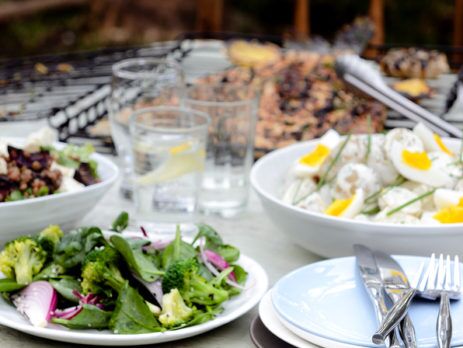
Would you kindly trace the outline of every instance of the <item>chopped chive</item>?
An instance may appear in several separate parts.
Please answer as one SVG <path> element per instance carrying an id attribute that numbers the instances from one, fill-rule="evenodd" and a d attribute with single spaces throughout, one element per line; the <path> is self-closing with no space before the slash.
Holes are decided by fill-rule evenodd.
<path id="1" fill-rule="evenodd" d="M 372 134 L 371 116 L 372 115 L 368 114 L 367 119 L 367 129 L 368 133 L 367 138 L 367 151 L 365 157 L 365 162 L 368 161 L 369 156 L 371 151 L 371 143 L 372 137 L 371 132 Z"/>
<path id="2" fill-rule="evenodd" d="M 380 208 L 377 206 L 368 210 L 361 211 L 361 214 L 368 215 L 372 215 L 376 214 L 380 212 Z"/>
<path id="3" fill-rule="evenodd" d="M 401 185 L 406 182 L 406 179 L 402 176 L 399 175 L 392 183 L 385 187 L 375 192 L 369 196 L 365 199 L 365 203 L 370 203 L 374 200 L 378 198 L 388 192 L 393 188 Z"/>
<path id="4" fill-rule="evenodd" d="M 321 177 L 317 185 L 317 190 L 318 190 L 324 185 L 327 180 L 327 178 L 328 174 L 339 159 L 343 151 L 351 137 L 351 134 L 349 134 L 344 141 L 333 159 L 328 166 L 328 167 Z"/>
<path id="5" fill-rule="evenodd" d="M 295 201 L 298 194 L 302 185 L 302 183 L 303 179 L 300 179 L 299 181 L 299 185 L 298 185 L 293 197 L 293 201 L 292 203 L 293 205 L 297 204 L 296 201 Z"/>
<path id="6" fill-rule="evenodd" d="M 413 199 L 393 209 L 386 214 L 386 216 L 390 216 L 401 210 L 406 207 L 431 195 L 435 192 L 436 189 L 433 189 L 421 195 L 416 197 Z"/>

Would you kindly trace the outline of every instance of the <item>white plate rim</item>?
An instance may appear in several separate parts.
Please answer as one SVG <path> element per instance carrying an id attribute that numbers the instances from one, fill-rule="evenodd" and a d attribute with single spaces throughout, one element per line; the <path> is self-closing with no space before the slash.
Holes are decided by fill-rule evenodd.
<path id="1" fill-rule="evenodd" d="M 244 291 L 250 291 L 252 295 L 246 302 L 224 315 L 220 314 L 214 319 L 208 322 L 202 324 L 173 331 L 169 331 L 158 333 L 153 333 L 125 335 L 121 335 L 103 332 L 101 333 L 90 333 L 83 330 L 73 330 L 46 328 L 37 328 L 24 321 L 24 323 L 13 320 L 0 316 L 0 325 L 1 325 L 35 336 L 63 342 L 105 346 L 130 346 L 168 342 L 190 337 L 209 331 L 226 324 L 234 320 L 243 315 L 257 305 L 267 290 L 268 286 L 268 277 L 262 266 L 255 260 L 245 255 L 241 255 L 238 263 L 247 270 L 255 281 Z M 0 306 L 9 306 L 8 304 L 0 302 Z M 236 299 L 243 295 L 239 295 Z"/>
<path id="2" fill-rule="evenodd" d="M 284 326 L 282 322 L 277 315 L 272 303 L 272 288 L 264 295 L 259 304 L 259 316 L 264 325 L 269 331 L 282 340 L 298 348 L 319 348 L 312 343 L 303 339 Z"/>

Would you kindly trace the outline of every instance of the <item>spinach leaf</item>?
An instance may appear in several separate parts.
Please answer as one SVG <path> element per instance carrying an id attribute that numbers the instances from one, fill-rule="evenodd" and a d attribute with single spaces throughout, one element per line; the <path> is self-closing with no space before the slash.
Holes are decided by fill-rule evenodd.
<path id="1" fill-rule="evenodd" d="M 83 304 L 81 312 L 71 319 L 70 320 L 59 318 L 53 318 L 52 321 L 53 323 L 62 325 L 71 329 L 96 329 L 100 330 L 108 328 L 108 326 L 112 313 L 108 311 L 104 311 L 93 305 Z"/>
<path id="2" fill-rule="evenodd" d="M 10 292 L 14 291 L 19 290 L 25 287 L 27 285 L 22 284 L 18 284 L 15 280 L 7 278 L 2 278 L 4 279 L 0 279 L 0 293 L 3 292 Z"/>
<path id="3" fill-rule="evenodd" d="M 248 274 L 241 266 L 237 265 L 233 265 L 233 271 L 235 275 L 236 279 L 236 282 L 241 285 L 245 284 Z"/>
<path id="4" fill-rule="evenodd" d="M 129 221 L 129 215 L 127 212 L 123 211 L 124 212 L 121 212 L 113 222 L 112 225 L 112 231 L 119 232 L 119 233 L 126 229 L 128 225 Z"/>
<path id="5" fill-rule="evenodd" d="M 82 292 L 82 289 L 79 281 L 72 277 L 68 276 L 64 276 L 60 279 L 50 279 L 49 282 L 58 293 L 66 299 L 72 302 L 78 303 L 79 299 L 73 294 L 73 291 Z"/>
<path id="6" fill-rule="evenodd" d="M 223 244 L 223 240 L 222 239 L 216 230 L 210 226 L 209 225 L 200 223 L 201 224 L 197 224 L 198 230 L 198 232 L 194 239 L 192 243 L 193 244 L 201 238 L 204 237 L 206 241 L 206 248 L 210 249 L 214 249 Z"/>
<path id="7" fill-rule="evenodd" d="M 197 252 L 196 251 L 191 244 L 185 242 L 181 239 L 181 235 L 179 227 L 177 225 L 176 237 L 164 250 L 161 257 L 162 265 L 163 268 L 166 269 L 174 262 L 176 261 L 188 259 L 196 257 Z"/>
<path id="8" fill-rule="evenodd" d="M 82 227 L 65 234 L 56 248 L 53 260 L 67 269 L 75 267 L 82 263 L 88 253 L 97 245 L 104 245 L 105 241 L 101 230 L 97 227 Z"/>
<path id="9" fill-rule="evenodd" d="M 197 224 L 198 232 L 194 239 L 192 243 L 193 244 L 201 238 L 205 238 L 205 249 L 209 249 L 220 254 L 229 264 L 238 260 L 240 255 L 240 251 L 236 247 L 226 244 L 224 244 L 222 239 L 216 230 L 210 226 L 205 224 Z"/>
<path id="10" fill-rule="evenodd" d="M 109 323 L 109 327 L 115 334 L 136 334 L 163 331 L 163 330 L 144 300 L 138 292 L 126 283 L 121 291 L 117 300 L 115 309 Z"/>
<path id="11" fill-rule="evenodd" d="M 232 263 L 237 261 L 239 259 L 240 253 L 239 249 L 231 245 L 225 244 L 218 246 L 215 250 L 213 249 L 211 250 L 215 251 L 225 259 L 228 263 Z"/>
<path id="12" fill-rule="evenodd" d="M 160 271 L 156 266 L 152 258 L 144 253 L 142 249 L 143 246 L 148 244 L 150 242 L 142 239 L 134 240 L 130 240 L 114 234 L 110 239 L 113 246 L 117 249 L 131 269 L 134 272 L 145 281 L 149 282 L 153 282 L 159 278 L 164 272 Z"/>
<path id="13" fill-rule="evenodd" d="M 61 275 L 65 273 L 65 271 L 64 267 L 56 263 L 53 262 L 49 264 L 36 275 L 34 277 L 34 281 L 41 280 L 47 280 L 53 278 L 57 278 Z"/>

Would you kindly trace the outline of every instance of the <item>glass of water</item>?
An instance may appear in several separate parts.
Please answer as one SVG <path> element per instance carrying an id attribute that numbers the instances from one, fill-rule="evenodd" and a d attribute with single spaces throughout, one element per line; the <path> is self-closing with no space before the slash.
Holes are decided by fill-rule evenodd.
<path id="1" fill-rule="evenodd" d="M 257 115 L 257 96 L 254 88 L 250 85 L 242 85 L 229 83 L 209 84 L 204 82 L 187 88 L 184 103 L 186 107 L 207 113 L 211 119 L 209 130 L 207 148 L 206 166 L 199 199 L 200 210 L 206 214 L 210 213 L 228 217 L 234 216 L 245 208 L 248 199 L 249 183 L 249 173 L 253 160 L 254 139 Z"/>
<path id="2" fill-rule="evenodd" d="M 121 186 L 122 193 L 128 198 L 133 194 L 129 178 L 131 174 L 131 157 L 129 145 L 129 117 L 134 111 L 144 108 L 159 105 L 179 105 L 184 87 L 184 78 L 180 67 L 176 61 L 162 58 L 136 58 L 120 61 L 112 66 L 112 76 L 111 93 L 109 105 L 109 116 L 113 138 L 121 163 L 123 178 Z"/>
<path id="3" fill-rule="evenodd" d="M 132 178 L 137 221 L 146 223 L 173 224 L 194 222 L 196 217 L 198 198 L 205 162 L 205 150 L 208 128 L 210 120 L 207 114 L 179 107 L 161 106 L 135 111 L 130 119 L 131 148 L 133 173 Z"/>

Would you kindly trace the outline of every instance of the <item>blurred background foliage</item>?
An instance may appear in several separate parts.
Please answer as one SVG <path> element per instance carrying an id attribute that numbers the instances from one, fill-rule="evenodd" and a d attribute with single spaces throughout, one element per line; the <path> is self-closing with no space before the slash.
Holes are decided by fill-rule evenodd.
<path id="1" fill-rule="evenodd" d="M 137 45 L 155 41 L 173 39 L 183 31 L 194 31 L 197 3 L 192 0 L 95 0 L 84 1 L 24 16 L 1 17 L 1 10 L 3 5 L 22 7 L 25 1 L 44 1 L 42 0 L 0 0 L 0 55 L 6 57 L 91 49 L 99 47 Z M 452 40 L 454 0 L 386 0 L 385 5 L 385 23 L 386 43 L 428 45 L 450 45 Z M 291 36 L 293 30 L 294 0 L 224 0 L 224 10 L 223 27 L 225 31 L 256 33 Z M 369 0 L 310 0 L 310 29 L 312 34 L 330 39 L 341 26 L 352 21 L 355 17 L 367 14 Z"/>

